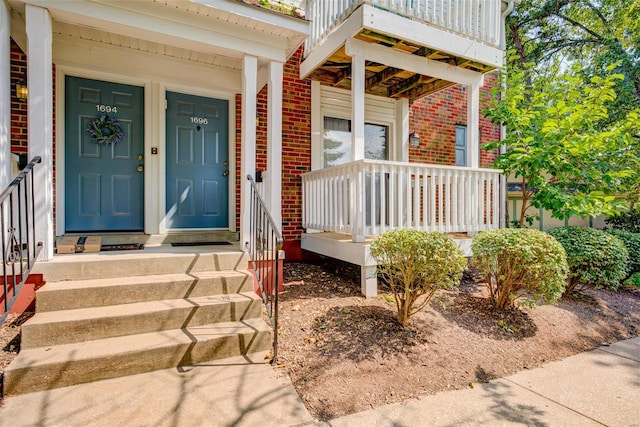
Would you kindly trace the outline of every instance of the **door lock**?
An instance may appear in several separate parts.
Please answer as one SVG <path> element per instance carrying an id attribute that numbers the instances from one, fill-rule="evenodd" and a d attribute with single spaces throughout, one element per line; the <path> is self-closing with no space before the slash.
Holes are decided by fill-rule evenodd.
<path id="1" fill-rule="evenodd" d="M 143 160 L 143 156 L 142 154 L 138 154 L 137 159 L 138 161 L 142 161 Z"/>
<path id="2" fill-rule="evenodd" d="M 143 165 L 138 165 L 136 169 L 137 169 L 138 172 L 143 172 L 144 168 Z"/>
<path id="3" fill-rule="evenodd" d="M 227 170 L 225 170 L 222 174 L 222 176 L 226 177 L 227 176 L 229 175 L 229 171 Z"/>

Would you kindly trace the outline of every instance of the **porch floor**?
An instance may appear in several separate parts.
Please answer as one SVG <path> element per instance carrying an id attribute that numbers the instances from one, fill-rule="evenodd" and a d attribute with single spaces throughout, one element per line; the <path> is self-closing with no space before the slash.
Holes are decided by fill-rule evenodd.
<path id="1" fill-rule="evenodd" d="M 368 236 L 364 242 L 353 242 L 351 235 L 332 232 L 321 232 L 317 233 L 306 233 L 301 236 L 301 245 L 302 249 L 361 266 L 361 291 L 367 298 L 377 296 L 377 277 L 375 271 L 376 267 L 376 263 L 370 252 L 370 245 L 375 240 L 376 236 Z M 465 233 L 447 233 L 458 245 L 463 250 L 464 256 L 471 257 L 471 245 L 472 237 Z"/>

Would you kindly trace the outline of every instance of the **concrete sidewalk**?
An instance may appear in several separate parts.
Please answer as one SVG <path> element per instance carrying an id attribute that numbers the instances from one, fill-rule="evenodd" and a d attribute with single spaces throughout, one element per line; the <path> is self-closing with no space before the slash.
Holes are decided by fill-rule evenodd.
<path id="1" fill-rule="evenodd" d="M 442 393 L 402 403 L 385 406 L 322 423 L 313 420 L 282 370 L 273 369 L 259 357 L 252 361 L 241 357 L 222 360 L 183 369 L 170 369 L 7 398 L 0 412 L 0 427 L 43 426 L 330 426 L 334 427 L 409 426 L 508 426 L 516 425 L 557 426 L 585 426 L 596 425 L 640 427 L 640 337 L 571 357 L 468 389 Z"/>
<path id="2" fill-rule="evenodd" d="M 381 407 L 332 420 L 328 424 L 333 427 L 414 426 L 503 426 L 524 425 L 547 426 L 611 426 L 640 427 L 640 337 L 580 354 L 505 378 L 478 385 L 475 388 L 441 393 L 419 399 Z"/>

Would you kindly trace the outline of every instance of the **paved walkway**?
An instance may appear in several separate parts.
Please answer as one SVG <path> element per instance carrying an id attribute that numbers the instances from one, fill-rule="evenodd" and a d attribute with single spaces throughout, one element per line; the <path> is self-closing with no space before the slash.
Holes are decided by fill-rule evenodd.
<path id="1" fill-rule="evenodd" d="M 571 357 L 468 389 L 442 393 L 402 403 L 385 406 L 322 423 L 314 422 L 283 372 L 262 363 L 253 363 L 243 358 L 235 358 L 181 370 L 172 369 L 8 398 L 0 412 L 0 427 L 41 426 L 328 426 L 334 427 L 411 426 L 501 426 L 524 425 L 547 426 L 611 426 L 640 427 L 640 337 Z"/>

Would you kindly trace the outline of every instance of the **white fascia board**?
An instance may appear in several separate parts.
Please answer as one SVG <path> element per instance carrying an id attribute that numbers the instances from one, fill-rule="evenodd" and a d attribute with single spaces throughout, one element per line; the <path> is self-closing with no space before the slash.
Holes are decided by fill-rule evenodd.
<path id="1" fill-rule="evenodd" d="M 328 58 L 341 48 L 345 41 L 359 32 L 362 28 L 362 8 L 358 8 L 347 20 L 342 23 L 338 29 L 333 32 L 319 45 L 313 48 L 306 58 L 300 65 L 300 78 L 304 79 L 319 66 L 325 62 Z"/>
<path id="2" fill-rule="evenodd" d="M 281 12 L 274 11 L 263 7 L 233 0 L 190 0 L 196 3 L 241 16 L 277 27 L 284 28 L 292 32 L 298 33 L 299 35 L 306 36 L 310 34 L 310 21 L 294 17 Z"/>
<path id="3" fill-rule="evenodd" d="M 398 51 L 391 48 L 376 44 L 354 39 L 349 39 L 346 43 L 346 54 L 350 56 L 357 55 L 362 55 L 367 60 L 403 69 L 411 72 L 434 77 L 440 79 L 460 84 L 470 85 L 475 84 L 482 84 L 483 80 L 483 74 L 459 67 L 432 60 L 422 57 Z"/>
<path id="4" fill-rule="evenodd" d="M 282 62 L 286 61 L 286 51 L 289 41 L 280 37 L 254 33 L 250 31 L 239 32 L 237 26 L 220 22 L 213 23 L 211 19 L 175 9 L 160 9 L 151 7 L 145 2 L 121 2 L 104 4 L 90 1 L 48 0 L 29 0 L 29 3 L 47 8 L 55 19 L 69 23 L 93 27 L 118 34 L 208 53 L 218 53 L 223 49 L 230 56 L 238 57 L 248 54 Z"/>
<path id="5" fill-rule="evenodd" d="M 117 72 L 123 75 L 149 77 L 171 83 L 189 84 L 206 88 L 212 88 L 216 87 L 240 93 L 241 87 L 241 71 L 231 69 L 148 53 L 117 46 L 106 45 L 57 34 L 53 38 L 54 47 L 53 52 L 54 62 L 59 65 L 75 68 L 83 68 L 101 72 L 112 73 Z M 177 74 L 174 70 L 181 70 Z"/>
<path id="6" fill-rule="evenodd" d="M 382 33 L 387 35 L 454 55 L 498 68 L 502 67 L 504 62 L 504 52 L 498 48 L 423 23 L 367 5 L 362 5 L 363 28 Z"/>

